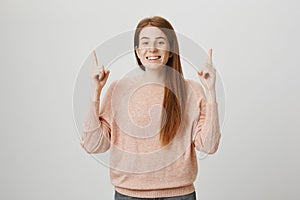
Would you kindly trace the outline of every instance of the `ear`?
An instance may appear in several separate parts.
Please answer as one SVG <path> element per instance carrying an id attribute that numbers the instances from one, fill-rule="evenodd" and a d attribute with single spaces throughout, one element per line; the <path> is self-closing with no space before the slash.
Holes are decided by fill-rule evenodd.
<path id="1" fill-rule="evenodd" d="M 135 50 L 138 57 L 140 60 L 140 57 L 139 50 L 137 46 L 135 46 Z"/>
<path id="2" fill-rule="evenodd" d="M 171 58 L 173 55 L 171 51 L 169 54 L 169 58 Z"/>

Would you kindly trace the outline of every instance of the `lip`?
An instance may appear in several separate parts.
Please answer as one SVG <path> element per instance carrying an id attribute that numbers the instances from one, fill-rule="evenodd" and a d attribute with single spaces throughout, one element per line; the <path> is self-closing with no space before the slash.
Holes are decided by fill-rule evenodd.
<path id="1" fill-rule="evenodd" d="M 156 61 L 161 59 L 161 56 L 159 55 L 148 55 L 150 56 L 146 56 L 146 59 L 149 61 Z M 150 57 L 159 57 L 157 59 L 153 60 L 149 59 L 151 60 L 147 59 Z"/>

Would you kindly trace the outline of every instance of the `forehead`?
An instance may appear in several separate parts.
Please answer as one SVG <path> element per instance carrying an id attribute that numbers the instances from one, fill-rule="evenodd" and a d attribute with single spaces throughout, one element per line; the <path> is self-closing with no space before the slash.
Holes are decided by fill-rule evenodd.
<path id="1" fill-rule="evenodd" d="M 141 31 L 139 35 L 140 40 L 143 37 L 149 37 L 150 39 L 152 38 L 161 37 L 165 37 L 166 39 L 166 36 L 159 28 L 150 26 L 148 27 L 141 28 L 143 29 Z"/>

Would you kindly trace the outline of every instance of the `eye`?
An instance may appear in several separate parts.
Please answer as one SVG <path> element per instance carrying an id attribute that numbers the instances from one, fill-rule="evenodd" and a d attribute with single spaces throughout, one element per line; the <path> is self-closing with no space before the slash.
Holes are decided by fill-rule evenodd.
<path id="1" fill-rule="evenodd" d="M 164 41 L 160 41 L 159 40 L 158 44 L 162 45 L 166 43 Z"/>
<path id="2" fill-rule="evenodd" d="M 142 42 L 142 45 L 147 45 L 149 43 L 147 42 Z"/>

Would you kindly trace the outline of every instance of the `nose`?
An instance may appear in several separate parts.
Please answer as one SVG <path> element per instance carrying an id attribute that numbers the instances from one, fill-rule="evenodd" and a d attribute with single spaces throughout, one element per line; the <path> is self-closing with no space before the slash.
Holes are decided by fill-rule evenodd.
<path id="1" fill-rule="evenodd" d="M 151 44 L 148 49 L 150 52 L 154 52 L 157 51 L 157 48 L 155 44 Z"/>
<path id="2" fill-rule="evenodd" d="M 157 49 L 155 42 L 151 42 L 149 45 L 149 46 L 148 50 L 151 51 L 156 51 Z"/>

